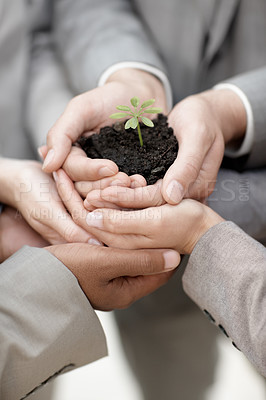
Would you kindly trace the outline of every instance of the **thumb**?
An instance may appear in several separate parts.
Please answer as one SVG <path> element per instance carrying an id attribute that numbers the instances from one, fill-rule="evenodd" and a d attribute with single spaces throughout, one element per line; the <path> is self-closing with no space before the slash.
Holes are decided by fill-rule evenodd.
<path id="1" fill-rule="evenodd" d="M 176 204 L 180 203 L 183 198 L 188 191 L 190 185 L 196 181 L 200 172 L 205 156 L 205 152 L 197 146 L 190 140 L 187 140 L 180 144 L 178 153 L 177 158 L 167 171 L 163 180 L 162 190 L 162 194 L 165 200 L 170 204 Z"/>
<path id="2" fill-rule="evenodd" d="M 38 146 L 38 150 L 37 148 L 40 157 L 42 161 L 44 160 L 48 152 L 48 148 L 47 145 L 43 145 L 39 147 Z"/>
<path id="3" fill-rule="evenodd" d="M 107 281 L 124 276 L 133 277 L 143 275 L 154 275 L 164 272 L 168 272 L 176 268 L 180 261 L 180 257 L 179 253 L 171 249 L 165 249 L 125 250 L 95 246 L 91 246 L 87 244 L 80 243 L 74 244 L 55 245 L 44 248 L 51 253 L 70 269 L 77 276 L 75 272 L 76 266 L 80 273 L 83 269 L 88 270 L 89 265 L 92 267 L 97 260 L 97 270 Z"/>
<path id="4" fill-rule="evenodd" d="M 91 99 L 91 93 L 87 92 L 79 96 L 74 97 L 70 102 L 61 116 L 49 131 L 47 137 L 47 146 L 48 152 L 45 158 L 43 166 L 43 170 L 48 173 L 58 170 L 62 166 L 70 151 L 73 143 L 86 131 L 90 130 L 91 124 L 95 122 L 92 114 Z"/>
<path id="5" fill-rule="evenodd" d="M 47 140 L 48 152 L 43 165 L 44 172 L 50 173 L 59 169 L 62 165 L 70 152 L 72 145 L 80 136 L 86 132 L 91 131 L 101 123 L 103 122 L 104 117 L 100 111 L 104 108 L 103 99 L 105 99 L 107 104 L 113 93 L 111 86 L 110 91 L 106 84 L 106 87 L 97 88 L 75 97 L 70 101 L 64 112 L 47 134 Z M 108 110 L 106 110 L 106 115 L 108 115 Z"/>
<path id="6" fill-rule="evenodd" d="M 180 257 L 179 253 L 171 249 L 164 249 L 133 250 L 122 250 L 113 248 L 109 248 L 109 261 L 115 277 L 125 276 L 129 276 L 133 277 L 141 275 L 152 275 L 169 271 L 176 268 L 180 261 Z M 113 262 L 115 257 L 116 263 Z"/>

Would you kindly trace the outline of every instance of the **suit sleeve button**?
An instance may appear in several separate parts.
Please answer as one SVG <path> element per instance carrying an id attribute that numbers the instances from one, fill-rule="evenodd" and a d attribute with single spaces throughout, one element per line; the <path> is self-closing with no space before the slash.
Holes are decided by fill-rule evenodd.
<path id="1" fill-rule="evenodd" d="M 211 314 L 205 309 L 203 311 L 204 313 L 212 323 L 215 323 L 215 320 Z"/>

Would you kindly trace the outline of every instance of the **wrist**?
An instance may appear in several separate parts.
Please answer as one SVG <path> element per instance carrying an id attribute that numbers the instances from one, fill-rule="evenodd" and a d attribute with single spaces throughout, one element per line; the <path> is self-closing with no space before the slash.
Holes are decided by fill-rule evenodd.
<path id="1" fill-rule="evenodd" d="M 207 206 L 203 205 L 203 212 L 202 223 L 199 231 L 198 234 L 197 240 L 193 247 L 191 251 L 192 252 L 195 246 L 202 237 L 214 226 L 224 221 L 224 219 Z"/>
<path id="2" fill-rule="evenodd" d="M 216 117 L 220 127 L 223 134 L 225 144 L 233 144 L 241 141 L 245 135 L 247 124 L 247 119 L 245 107 L 239 96 L 236 93 L 229 89 L 222 89 L 216 90 L 212 89 L 207 91 L 200 94 L 209 104 L 213 112 L 214 117 Z"/>
<path id="3" fill-rule="evenodd" d="M 194 231 L 194 235 L 191 235 L 191 239 L 186 249 L 185 254 L 191 254 L 194 249 L 196 245 L 200 240 L 208 231 L 210 229 L 214 226 L 224 221 L 224 219 L 207 206 L 200 204 L 199 213 L 198 223 L 196 224 L 195 225 L 196 229 Z"/>
<path id="4" fill-rule="evenodd" d="M 151 98 L 156 98 L 156 106 L 161 107 L 166 114 L 167 112 L 167 105 L 165 89 L 163 84 L 157 77 L 150 73 L 139 69 L 129 68 L 123 68 L 115 72 L 107 79 L 106 83 L 117 82 L 121 83 L 127 86 L 132 86 L 136 93 L 135 95 L 141 98 L 142 102 Z"/>

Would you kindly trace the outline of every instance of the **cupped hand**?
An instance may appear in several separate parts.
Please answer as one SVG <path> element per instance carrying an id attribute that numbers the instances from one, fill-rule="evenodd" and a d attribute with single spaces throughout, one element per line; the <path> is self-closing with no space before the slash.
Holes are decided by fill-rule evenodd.
<path id="1" fill-rule="evenodd" d="M 102 189 L 111 186 L 123 186 L 127 187 L 136 186 L 144 186 L 146 183 L 145 179 L 138 175 L 129 177 L 128 175 L 122 172 L 118 172 L 118 166 L 110 160 L 103 160 L 107 164 L 102 168 L 102 159 L 94 159 L 88 158 L 85 152 L 80 148 L 73 145 L 68 156 L 62 167 L 67 174 L 73 181 L 78 192 L 84 199 L 89 192 L 98 189 Z M 42 159 L 44 159 L 48 151 L 48 147 L 45 145 L 38 149 Z"/>
<path id="2" fill-rule="evenodd" d="M 127 250 L 121 250 L 96 246 L 91 246 L 87 244 L 68 244 L 47 247 L 46 249 L 50 252 L 69 268 L 71 272 L 75 275 L 83 291 L 94 308 L 105 311 L 115 309 L 126 308 L 135 301 L 157 289 L 168 281 L 173 273 L 173 269 L 180 263 L 180 256 L 176 251 L 168 250 L 141 250 L 137 251 Z"/>
<path id="3" fill-rule="evenodd" d="M 222 218 L 206 206 L 194 200 L 187 199 L 182 201 L 179 205 L 172 205 L 166 204 L 159 207 L 153 207 L 135 211 L 123 211 L 111 209 L 99 209 L 88 214 L 86 220 L 91 232 L 100 240 L 109 246 L 128 249 L 151 248 L 169 248 L 174 249 L 182 254 L 190 254 L 198 241 L 211 227 L 223 221 Z"/>
<path id="4" fill-rule="evenodd" d="M 34 161 L 25 161 L 6 159 L 1 159 L 1 175 L 6 175 L 6 179 L 1 178 L 1 181 L 4 186 L 3 194 L 1 200 L 5 203 L 20 211 L 27 223 L 47 241 L 52 244 L 71 242 L 87 242 L 92 239 L 91 235 L 83 229 L 76 225 L 65 208 L 58 194 L 55 183 L 51 176 L 46 174 L 42 171 L 41 164 Z"/>
<path id="5" fill-rule="evenodd" d="M 116 72 L 111 76 L 106 84 L 102 87 L 97 88 L 73 98 L 62 115 L 49 132 L 47 138 L 48 153 L 45 158 L 43 168 L 48 173 L 58 170 L 65 162 L 70 152 L 73 143 L 82 135 L 88 132 L 96 131 L 101 127 L 105 125 L 111 125 L 113 121 L 108 117 L 115 111 L 115 107 L 120 104 L 124 105 L 129 104 L 130 98 L 137 96 L 143 101 L 152 98 L 156 98 L 156 105 L 166 111 L 166 101 L 164 89 L 161 83 L 155 76 L 143 71 L 131 69 L 124 69 Z M 97 165 L 98 169 L 103 171 L 103 168 L 110 167 L 110 161 L 102 160 Z M 108 174 L 101 177 L 108 177 Z"/>
<path id="6" fill-rule="evenodd" d="M 162 194 L 167 203 L 174 204 L 179 203 L 184 197 L 202 200 L 210 195 L 214 188 L 218 171 L 224 154 L 224 146 L 228 143 L 240 140 L 244 135 L 246 128 L 246 112 L 243 104 L 238 95 L 228 89 L 221 90 L 210 90 L 187 98 L 176 105 L 169 115 L 169 125 L 173 128 L 179 144 L 179 152 L 176 160 L 168 170 L 163 180 Z"/>
<path id="7" fill-rule="evenodd" d="M 34 247 L 43 247 L 48 245 L 48 242 L 44 239 L 28 225 L 24 219 L 18 211 L 6 205 L 3 211 L 0 216 L 0 262 L 2 262 L 13 254 L 17 251 L 23 246 L 26 245 Z"/>

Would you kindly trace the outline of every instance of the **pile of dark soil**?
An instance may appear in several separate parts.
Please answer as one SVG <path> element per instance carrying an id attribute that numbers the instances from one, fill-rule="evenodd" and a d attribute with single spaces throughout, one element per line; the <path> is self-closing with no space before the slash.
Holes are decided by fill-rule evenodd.
<path id="1" fill-rule="evenodd" d="M 178 143 L 172 129 L 168 125 L 166 116 L 159 114 L 157 119 L 153 121 L 155 126 L 152 128 L 148 127 L 141 123 L 140 125 L 143 139 L 143 147 L 140 146 L 137 129 L 131 129 L 125 130 L 124 123 L 118 122 L 111 126 L 102 127 L 99 133 L 86 138 L 81 138 L 78 143 L 90 158 L 98 158 L 109 159 L 115 162 L 119 168 L 119 170 L 124 172 L 129 175 L 140 174 L 146 178 L 148 184 L 153 184 L 159 179 L 163 178 L 167 170 L 176 158 L 178 150 Z"/>

